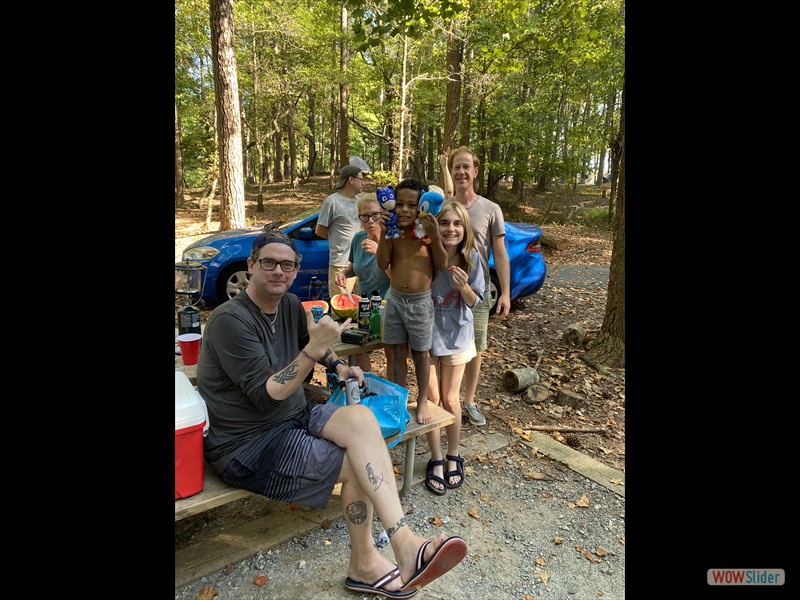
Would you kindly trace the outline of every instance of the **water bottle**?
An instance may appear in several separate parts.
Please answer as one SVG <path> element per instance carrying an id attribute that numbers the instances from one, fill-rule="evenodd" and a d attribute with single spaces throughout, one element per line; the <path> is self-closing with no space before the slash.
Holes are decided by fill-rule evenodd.
<path id="1" fill-rule="evenodd" d="M 309 300 L 322 300 L 322 283 L 316 276 L 312 276 L 310 281 L 309 290 Z"/>

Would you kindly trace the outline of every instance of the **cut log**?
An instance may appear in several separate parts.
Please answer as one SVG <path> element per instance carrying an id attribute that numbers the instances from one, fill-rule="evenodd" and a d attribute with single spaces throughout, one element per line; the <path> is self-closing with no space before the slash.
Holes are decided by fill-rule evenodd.
<path id="1" fill-rule="evenodd" d="M 513 369 L 505 371 L 503 375 L 503 385 L 506 390 L 510 392 L 521 392 L 533 385 L 539 382 L 540 378 L 536 368 L 522 368 L 518 369 Z"/>
<path id="2" fill-rule="evenodd" d="M 562 337 L 562 342 L 567 346 L 573 348 L 581 347 L 585 341 L 586 333 L 585 329 L 577 323 L 572 323 L 567 326 L 564 331 Z"/>
<path id="3" fill-rule="evenodd" d="M 539 384 L 535 384 L 527 389 L 523 398 L 526 404 L 537 404 L 548 401 L 551 395 L 549 390 L 546 386 Z"/>
<path id="4" fill-rule="evenodd" d="M 570 243 L 567 238 L 562 238 L 548 234 L 542 233 L 540 240 L 542 244 L 549 247 L 559 251 L 567 249 Z"/>
<path id="5" fill-rule="evenodd" d="M 575 409 L 580 409 L 586 404 L 587 400 L 585 397 L 579 394 L 565 390 L 559 390 L 556 395 L 555 404 L 562 406 L 568 406 Z"/>

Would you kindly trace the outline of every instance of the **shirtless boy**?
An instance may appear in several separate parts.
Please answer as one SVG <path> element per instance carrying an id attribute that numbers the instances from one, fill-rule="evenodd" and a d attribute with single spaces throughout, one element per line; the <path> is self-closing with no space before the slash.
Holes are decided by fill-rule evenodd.
<path id="1" fill-rule="evenodd" d="M 393 381 L 405 388 L 408 371 L 407 359 L 409 347 L 413 358 L 418 389 L 417 406 L 417 423 L 424 424 L 430 422 L 431 416 L 427 396 L 430 374 L 430 360 L 429 351 L 432 345 L 432 336 L 434 312 L 431 291 L 434 269 L 446 269 L 448 257 L 442 244 L 436 219 L 428 214 L 422 220 L 423 227 L 431 240 L 430 246 L 423 244 L 422 240 L 410 237 L 419 213 L 419 198 L 429 189 L 426 183 L 408 177 L 395 186 L 397 226 L 404 231 L 399 238 L 386 239 L 387 222 L 391 219 L 389 211 L 383 210 L 384 219 L 381 223 L 381 231 L 376 258 L 379 269 L 386 270 L 390 268 L 390 286 L 387 296 L 382 334 L 384 343 L 393 346 Z"/>

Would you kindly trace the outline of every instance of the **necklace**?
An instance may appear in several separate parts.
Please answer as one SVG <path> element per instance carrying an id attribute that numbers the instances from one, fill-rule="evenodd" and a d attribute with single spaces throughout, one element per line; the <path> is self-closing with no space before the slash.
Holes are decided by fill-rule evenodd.
<path id="1" fill-rule="evenodd" d="M 276 312 L 272 320 L 268 318 L 266 313 L 261 312 L 264 315 L 265 319 L 268 323 L 272 334 L 275 334 L 276 330 L 275 327 L 275 323 L 279 314 L 280 304 L 279 304 L 276 310 Z"/>

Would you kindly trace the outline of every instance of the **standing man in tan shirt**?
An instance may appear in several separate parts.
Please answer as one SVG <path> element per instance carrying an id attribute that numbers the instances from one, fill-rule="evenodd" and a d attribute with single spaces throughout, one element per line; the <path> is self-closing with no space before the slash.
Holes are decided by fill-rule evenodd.
<path id="1" fill-rule="evenodd" d="M 493 251 L 495 267 L 500 285 L 499 295 L 496 305 L 496 314 L 502 318 L 510 312 L 510 265 L 505 243 L 505 227 L 503 214 L 499 205 L 474 192 L 474 182 L 478 173 L 480 162 L 476 155 L 467 146 L 461 146 L 453 151 L 449 159 L 449 171 L 443 171 L 446 190 L 454 189 L 455 199 L 466 208 L 470 218 L 474 235 L 476 248 L 479 254 L 485 280 L 484 293 L 485 301 L 477 305 L 473 311 L 475 340 L 477 354 L 467 365 L 465 371 L 465 385 L 464 406 L 471 424 L 478 426 L 485 425 L 486 421 L 475 402 L 475 395 L 479 378 L 483 352 L 487 346 L 487 332 L 490 307 L 488 300 L 491 282 L 488 262 L 490 251 Z"/>

